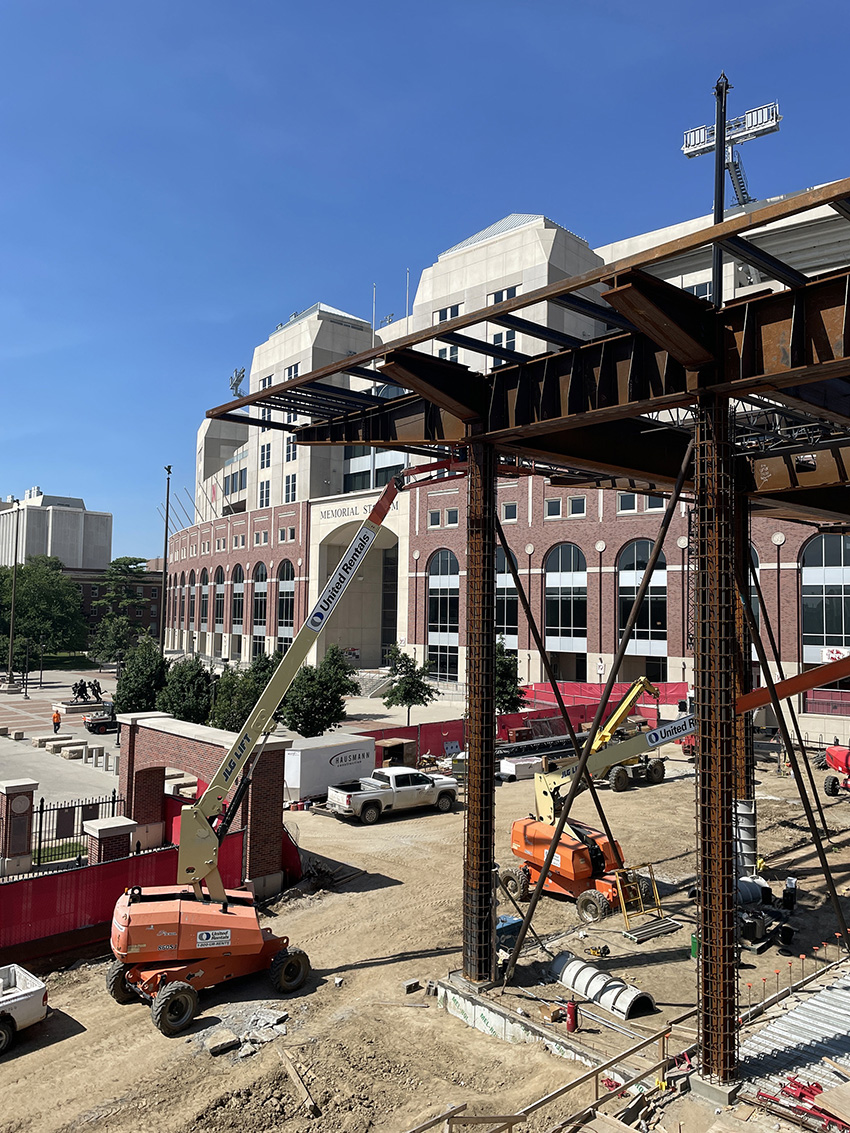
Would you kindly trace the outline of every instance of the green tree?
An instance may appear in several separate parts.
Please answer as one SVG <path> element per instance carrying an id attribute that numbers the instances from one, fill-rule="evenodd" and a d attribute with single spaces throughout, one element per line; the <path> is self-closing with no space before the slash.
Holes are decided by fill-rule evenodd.
<path id="1" fill-rule="evenodd" d="M 157 643 L 149 634 L 141 636 L 137 644 L 128 654 L 118 680 L 115 698 L 116 712 L 128 712 L 151 711 L 156 707 L 157 695 L 164 686 L 168 666 L 162 657 Z"/>
<path id="2" fill-rule="evenodd" d="M 342 697 L 359 695 L 361 690 L 360 683 L 353 674 L 353 667 L 338 644 L 333 643 L 328 646 L 325 655 L 319 665 L 318 670 L 329 687 L 337 689 Z"/>
<path id="3" fill-rule="evenodd" d="M 211 714 L 213 678 L 209 669 L 196 657 L 188 657 L 169 664 L 163 688 L 157 694 L 155 704 L 157 710 L 170 712 L 177 719 L 200 724 L 206 724 Z"/>
<path id="4" fill-rule="evenodd" d="M 498 714 L 519 712 L 525 705 L 526 693 L 520 686 L 518 671 L 518 658 L 516 654 L 507 651 L 503 639 L 499 638 L 496 645 L 495 666 L 495 707 Z"/>
<path id="5" fill-rule="evenodd" d="M 129 611 L 139 606 L 141 600 L 137 591 L 144 581 L 146 570 L 145 560 L 134 556 L 124 556 L 112 560 L 105 572 L 100 587 L 100 596 L 91 603 L 92 609 L 100 615 L 100 620 L 89 640 L 89 652 L 99 660 L 116 660 L 119 652 L 126 653 L 138 640 L 139 628 L 130 620 Z"/>
<path id="6" fill-rule="evenodd" d="M 88 651 L 91 656 L 101 661 L 115 661 L 119 653 L 127 654 L 137 641 L 137 629 L 125 615 L 108 614 L 98 624 L 90 636 L 89 640 Z"/>
<path id="7" fill-rule="evenodd" d="M 80 592 L 76 584 L 63 571 L 62 563 L 58 558 L 49 556 L 31 556 L 25 564 L 18 566 L 16 574 L 15 621 L 16 657 L 18 653 L 17 642 L 30 641 L 30 657 L 38 656 L 39 646 L 42 641 L 46 652 L 72 651 L 84 648 L 86 639 L 86 628 Z M 7 657 L 11 610 L 12 568 L 1 568 L 0 573 L 0 636 L 5 637 L 6 645 L 3 658 Z"/>
<path id="8" fill-rule="evenodd" d="M 288 728 L 305 737 L 317 736 L 338 725 L 346 718 L 345 703 L 338 686 L 338 674 L 308 665 L 302 665 L 284 698 L 281 708 L 284 722 Z"/>
<path id="9" fill-rule="evenodd" d="M 407 724 L 410 725 L 410 711 L 413 706 L 426 706 L 441 694 L 427 682 L 430 665 L 427 661 L 423 666 L 417 667 L 414 658 L 404 652 L 394 643 L 389 653 L 390 673 L 393 681 L 388 692 L 382 699 L 386 707 L 402 706 L 407 708 Z"/>
<path id="10" fill-rule="evenodd" d="M 255 658 L 248 669 L 240 671 L 227 668 L 216 683 L 215 697 L 209 720 L 210 725 L 230 731 L 238 731 L 244 724 L 268 683 L 282 655 L 279 651 L 272 657 L 262 654 Z M 279 709 L 275 714 L 276 721 L 282 719 L 282 713 Z"/>

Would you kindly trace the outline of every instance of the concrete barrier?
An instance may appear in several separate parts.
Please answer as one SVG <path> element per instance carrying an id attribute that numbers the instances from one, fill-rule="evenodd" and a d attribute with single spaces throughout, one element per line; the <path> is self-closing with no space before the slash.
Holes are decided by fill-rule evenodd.
<path id="1" fill-rule="evenodd" d="M 0 726 L 0 736 L 8 736 L 9 732 L 9 726 Z"/>
<path id="2" fill-rule="evenodd" d="M 61 754 L 63 749 L 70 746 L 73 747 L 85 745 L 85 741 L 81 739 L 71 739 L 62 740 L 49 740 L 45 746 L 47 751 L 51 754 Z"/>
<path id="3" fill-rule="evenodd" d="M 87 746 L 83 743 L 82 745 L 72 746 L 67 746 L 62 749 L 60 754 L 63 759 L 70 760 L 82 759 Z"/>
<path id="4" fill-rule="evenodd" d="M 38 736 L 32 737 L 31 743 L 34 748 L 44 748 L 50 743 L 68 741 L 72 741 L 74 737 L 70 734 L 53 734 L 45 736 Z"/>
<path id="5" fill-rule="evenodd" d="M 19 730 L 12 733 L 12 738 L 17 741 L 22 741 L 25 737 L 24 730 Z"/>
<path id="6" fill-rule="evenodd" d="M 96 768 L 103 757 L 105 748 L 101 745 L 87 745 L 83 758 L 84 763 L 92 763 Z"/>
<path id="7" fill-rule="evenodd" d="M 120 754 L 108 752 L 105 755 L 105 770 L 117 776 L 119 773 L 119 768 Z"/>

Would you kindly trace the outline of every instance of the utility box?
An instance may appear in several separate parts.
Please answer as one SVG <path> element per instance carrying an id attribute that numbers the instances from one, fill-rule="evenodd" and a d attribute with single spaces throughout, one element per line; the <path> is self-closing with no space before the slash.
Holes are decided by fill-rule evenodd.
<path id="1" fill-rule="evenodd" d="M 402 766 L 417 767 L 416 739 L 387 738 L 375 741 L 375 766 Z"/>
<path id="2" fill-rule="evenodd" d="M 375 742 L 373 738 L 337 732 L 330 735 L 308 738 L 294 737 L 291 747 L 284 752 L 284 800 L 292 803 L 304 799 L 324 798 L 330 786 L 369 775 L 375 768 Z"/>

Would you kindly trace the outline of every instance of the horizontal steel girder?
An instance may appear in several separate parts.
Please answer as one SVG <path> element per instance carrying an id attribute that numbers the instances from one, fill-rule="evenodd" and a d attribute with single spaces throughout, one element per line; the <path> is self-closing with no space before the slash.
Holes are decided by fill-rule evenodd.
<path id="1" fill-rule="evenodd" d="M 569 279 L 556 281 L 477 311 L 471 311 L 436 326 L 407 335 L 387 345 L 380 344 L 358 354 L 303 374 L 271 388 L 272 392 L 287 391 L 334 374 L 346 372 L 356 366 L 367 366 L 397 349 L 431 342 L 440 335 L 462 331 L 492 319 L 496 315 L 513 313 L 540 302 L 549 301 L 577 309 L 590 303 L 577 293 L 615 278 L 628 271 L 647 268 L 719 240 L 749 232 L 777 220 L 796 215 L 821 205 L 844 201 L 850 197 L 850 179 L 843 179 L 725 220 L 720 223 L 661 244 L 611 264 L 600 265 Z M 216 418 L 250 405 L 268 391 L 258 391 L 207 411 L 207 417 Z M 622 316 L 616 315 L 607 321 L 617 322 Z"/>

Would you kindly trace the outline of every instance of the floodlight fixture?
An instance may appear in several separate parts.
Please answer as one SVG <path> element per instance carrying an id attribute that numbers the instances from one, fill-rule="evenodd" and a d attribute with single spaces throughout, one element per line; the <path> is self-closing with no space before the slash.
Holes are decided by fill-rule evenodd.
<path id="1" fill-rule="evenodd" d="M 768 134 L 778 132 L 782 118 L 778 102 L 774 101 L 751 110 L 740 116 L 726 120 L 725 143 L 725 166 L 730 176 L 738 205 L 750 203 L 753 199 L 749 192 L 746 177 L 739 154 L 735 150 L 735 146 Z M 691 158 L 714 152 L 717 125 L 706 125 L 685 132 L 682 150 L 686 157 Z"/>

